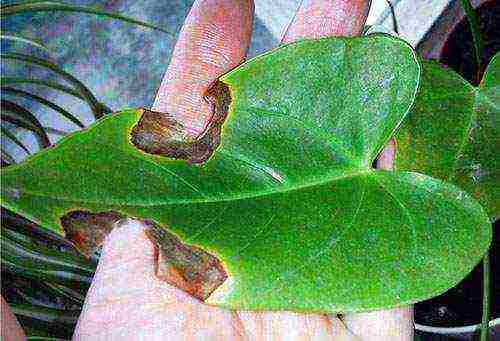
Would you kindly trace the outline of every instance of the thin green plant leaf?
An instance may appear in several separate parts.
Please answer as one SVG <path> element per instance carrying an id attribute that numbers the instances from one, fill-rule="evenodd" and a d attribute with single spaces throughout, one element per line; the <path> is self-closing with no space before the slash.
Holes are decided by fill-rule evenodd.
<path id="1" fill-rule="evenodd" d="M 396 15 L 394 7 L 391 1 L 392 0 L 386 0 L 386 2 L 390 10 L 392 19 L 393 26 L 393 30 L 398 36 L 399 34 L 399 29 L 398 27 Z"/>
<path id="2" fill-rule="evenodd" d="M 77 117 L 70 113 L 66 110 L 58 105 L 46 99 L 23 90 L 21 90 L 9 87 L 1 87 L 2 91 L 22 97 L 34 100 L 41 104 L 42 104 L 59 113 L 66 118 L 72 122 L 80 128 L 85 128 L 85 126 Z"/>
<path id="3" fill-rule="evenodd" d="M 27 341 L 71 341 L 71 339 L 53 337 L 37 336 L 27 336 Z"/>
<path id="4" fill-rule="evenodd" d="M 91 275 L 95 270 L 95 265 L 86 260 L 82 257 L 78 257 L 68 253 L 57 250 L 50 249 L 40 244 L 36 244 L 31 242 L 27 242 L 26 239 L 21 239 L 16 232 L 4 227 L 3 232 L 8 240 L 4 241 L 8 247 L 9 245 L 19 251 L 17 254 L 23 256 L 24 255 L 31 254 L 32 258 L 51 266 L 62 267 L 60 268 L 73 271 L 79 271 L 87 275 Z M 16 243 L 15 248 L 13 243 Z"/>
<path id="5" fill-rule="evenodd" d="M 76 324 L 80 311 L 68 311 L 26 304 L 19 304 L 11 303 L 10 307 L 12 311 L 15 315 L 21 316 L 56 324 L 58 323 L 71 324 Z"/>
<path id="6" fill-rule="evenodd" d="M 71 133 L 69 132 L 58 129 L 46 126 L 44 126 L 45 131 L 48 133 L 64 137 L 69 135 Z"/>
<path id="7" fill-rule="evenodd" d="M 16 35 L 10 34 L 0 34 L 0 39 L 23 43 L 26 44 L 33 46 L 41 50 L 42 50 L 48 54 L 50 54 L 50 50 L 44 45 L 40 42 L 31 38 L 24 37 L 17 34 Z"/>
<path id="8" fill-rule="evenodd" d="M 14 143 L 22 149 L 29 155 L 31 155 L 31 153 L 27 147 L 12 133 L 6 128 L 3 126 L 1 126 L 1 132 Z"/>
<path id="9" fill-rule="evenodd" d="M 10 85 L 24 84 L 33 85 L 39 85 L 47 87 L 67 94 L 77 98 L 81 100 L 85 101 L 85 98 L 72 88 L 55 82 L 34 78 L 18 77 L 14 77 L 4 76 L 0 78 L 2 86 L 3 87 Z"/>
<path id="10" fill-rule="evenodd" d="M 1 148 L 1 153 L 2 159 L 3 159 L 10 164 L 15 164 L 16 162 L 15 160 L 5 149 Z"/>
<path id="11" fill-rule="evenodd" d="M 207 296 L 200 296 L 206 303 L 232 309 L 332 313 L 381 309 L 409 304 L 440 294 L 462 280 L 482 258 L 491 241 L 491 224 L 481 205 L 468 194 L 455 186 L 419 173 L 374 170 L 372 163 L 403 122 L 413 104 L 419 84 L 420 64 L 409 44 L 391 36 L 375 34 L 358 38 L 328 38 L 302 41 L 287 45 L 248 61 L 220 78 L 213 89 L 214 115 L 205 136 L 214 140 L 193 141 L 185 138 L 180 124 L 173 118 L 142 109 L 126 110 L 104 118 L 85 130 L 69 136 L 52 148 L 33 156 L 21 164 L 2 169 L 2 205 L 37 222 L 42 226 L 60 234 L 76 236 L 74 242 L 101 237 L 125 216 L 148 221 L 148 233 L 182 245 L 193 253 L 188 259 L 167 251 L 169 244 L 160 248 L 176 270 L 196 268 L 202 251 L 211 255 L 226 276 Z M 166 155 L 152 155 L 147 143 L 156 132 L 145 129 L 167 119 Z M 215 150 L 209 156 L 203 149 L 207 145 Z M 102 225 L 90 222 L 105 219 Z"/>
<path id="12" fill-rule="evenodd" d="M 94 95 L 82 82 L 72 75 L 53 63 L 47 60 L 19 53 L 1 53 L 0 55 L 2 59 L 12 60 L 18 62 L 20 61 L 48 69 L 54 72 L 73 85 L 81 95 L 89 104 L 96 119 L 103 117 L 103 115 L 110 112 L 109 108 L 108 108 L 99 102 Z"/>
<path id="13" fill-rule="evenodd" d="M 6 121 L 33 132 L 41 148 L 45 148 L 50 147 L 51 143 L 46 133 L 37 118 L 29 111 L 25 108 L 11 101 L 4 99 L 0 101 L 2 111 L 1 115 L 2 119 Z"/>
<path id="14" fill-rule="evenodd" d="M 63 285 L 54 283 L 47 282 L 46 285 L 51 288 L 57 293 L 61 296 L 65 297 L 68 299 L 73 301 L 78 304 L 83 304 L 85 300 L 85 295 L 75 290 Z"/>
<path id="15" fill-rule="evenodd" d="M 126 16 L 120 14 L 99 9 L 87 6 L 81 6 L 49 1 L 40 1 L 42 2 L 28 3 L 22 3 L 7 5 L 1 7 L 1 17 L 4 18 L 11 15 L 19 14 L 29 12 L 43 12 L 60 11 L 80 13 L 94 14 L 98 16 L 105 17 L 118 20 L 152 29 L 160 31 L 167 34 L 174 39 L 175 35 L 161 27 Z"/>
<path id="16" fill-rule="evenodd" d="M 26 247 L 18 240 L 14 241 L 5 236 L 1 236 L 1 259 L 2 269 L 17 275 L 38 280 L 67 285 L 72 285 L 76 284 L 88 286 L 91 282 L 93 274 L 77 266 L 73 260 L 61 260 L 63 254 L 54 255 L 53 250 L 43 250 L 52 254 L 41 253 Z"/>
<path id="17" fill-rule="evenodd" d="M 472 34 L 474 46 L 476 60 L 477 66 L 477 73 L 476 78 L 478 82 L 482 71 L 482 62 L 483 50 L 484 46 L 483 41 L 481 34 L 478 17 L 476 11 L 470 2 L 470 0 L 460 0 L 461 5 L 465 12 L 467 16 L 470 26 Z"/>
<path id="18" fill-rule="evenodd" d="M 489 252 L 487 252 L 483 259 L 483 290 L 482 313 L 481 331 L 480 338 L 481 341 L 489 341 L 489 331 L 490 309 L 490 267 Z"/>
<path id="19" fill-rule="evenodd" d="M 31 221 L 13 212 L 2 207 L 1 210 L 2 223 L 6 226 L 12 231 L 18 231 L 16 232 L 21 233 L 26 237 L 33 238 L 39 241 L 47 242 L 53 244 L 63 247 L 67 250 L 69 248 L 74 248 L 72 244 L 65 238 L 60 235 L 48 230 L 43 228 Z"/>

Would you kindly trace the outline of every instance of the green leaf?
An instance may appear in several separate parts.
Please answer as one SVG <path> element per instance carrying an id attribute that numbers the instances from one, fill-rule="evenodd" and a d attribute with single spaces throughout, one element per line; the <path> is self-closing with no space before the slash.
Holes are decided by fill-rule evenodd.
<path id="1" fill-rule="evenodd" d="M 11 15 L 19 14 L 29 12 L 43 12 L 60 11 L 80 13 L 94 14 L 98 16 L 101 16 L 119 20 L 152 29 L 160 31 L 174 37 L 172 33 L 160 27 L 126 16 L 117 13 L 105 11 L 95 7 L 72 5 L 59 2 L 47 1 L 41 1 L 37 2 L 27 2 L 1 6 L 1 17 L 4 18 Z"/>
<path id="2" fill-rule="evenodd" d="M 482 37 L 479 22 L 479 16 L 475 8 L 471 4 L 470 0 L 460 0 L 461 5 L 467 16 L 472 34 L 477 67 L 477 80 L 479 80 L 482 68 L 482 64 L 484 45 Z"/>
<path id="3" fill-rule="evenodd" d="M 29 155 L 31 154 L 31 153 L 27 147 L 12 133 L 7 129 L 5 127 L 1 126 L 1 131 L 3 135 L 4 135 L 12 141 L 22 149 Z"/>
<path id="4" fill-rule="evenodd" d="M 2 88 L 8 85 L 24 84 L 33 85 L 39 85 L 47 87 L 67 94 L 85 101 L 85 98 L 76 91 L 70 87 L 65 86 L 55 82 L 39 79 L 34 78 L 18 77 L 10 77 L 6 76 L 0 78 L 0 81 L 2 85 Z"/>
<path id="5" fill-rule="evenodd" d="M 483 81 L 478 88 L 474 88 L 452 70 L 441 66 L 436 62 L 424 61 L 420 90 L 413 109 L 396 136 L 397 150 L 395 164 L 396 170 L 407 170 L 420 172 L 453 183 L 467 191 L 485 207 L 493 220 L 500 216 L 500 160 L 498 152 L 500 148 L 500 95 L 500 75 L 500 58 L 497 53 L 486 72 Z"/>
<path id="6" fill-rule="evenodd" d="M 17 34 L 16 35 L 8 34 L 0 34 L 0 39 L 13 41 L 15 42 L 19 42 L 33 46 L 48 53 L 50 53 L 49 49 L 44 45 L 38 41 L 31 38 L 24 37 Z"/>
<path id="7" fill-rule="evenodd" d="M 70 311 L 55 309 L 44 307 L 26 304 L 10 304 L 10 308 L 12 309 L 13 313 L 19 316 L 27 317 L 38 320 L 46 322 L 55 323 L 72 324 L 76 324 L 80 311 Z"/>
<path id="8" fill-rule="evenodd" d="M 2 162 L 5 162 L 9 164 L 15 164 L 16 162 L 14 158 L 5 150 L 2 148 L 0 149 L 1 153 Z"/>
<path id="9" fill-rule="evenodd" d="M 6 121 L 33 132 L 41 148 L 46 148 L 51 145 L 50 141 L 46 133 L 37 118 L 29 111 L 25 108 L 15 103 L 8 100 L 2 99 L 0 103 L 2 111 L 1 114 L 1 118 Z"/>
<path id="10" fill-rule="evenodd" d="M 48 229 L 64 234 L 60 219 L 71 211 L 116 212 L 140 219 L 151 219 L 178 236 L 183 243 L 194 245 L 217 257 L 229 276 L 208 298 L 207 303 L 234 309 L 257 310 L 290 310 L 302 312 L 329 312 L 370 310 L 398 306 L 422 300 L 443 292 L 458 282 L 478 263 L 491 241 L 491 227 L 487 216 L 479 204 L 466 193 L 451 185 L 418 173 L 374 170 L 371 165 L 403 120 L 412 104 L 418 87 L 420 67 L 413 50 L 399 39 L 383 35 L 371 35 L 363 38 L 329 38 L 286 45 L 249 61 L 219 79 L 230 89 L 231 101 L 227 118 L 222 126 L 219 147 L 206 163 L 198 165 L 142 152 L 131 141 L 129 134 L 145 110 L 127 110 L 105 118 L 83 131 L 67 137 L 49 151 L 39 153 L 21 165 L 10 166 L 2 171 L 2 205 L 32 219 Z"/>
<path id="11" fill-rule="evenodd" d="M 25 239 L 23 235 L 6 228 L 2 228 L 1 245 L 1 258 L 2 268 L 16 274 L 21 276 L 50 282 L 70 285 L 76 283 L 87 286 L 91 281 L 95 269 L 95 265 L 83 259 L 64 252 L 53 250 Z"/>
<path id="12" fill-rule="evenodd" d="M 89 105 L 96 119 L 103 117 L 104 114 L 112 112 L 111 110 L 99 102 L 88 88 L 79 80 L 53 63 L 47 60 L 32 56 L 19 53 L 1 53 L 0 56 L 2 59 L 11 60 L 17 62 L 24 62 L 42 67 L 52 71 L 59 75 L 68 82 L 72 84 L 81 95 L 81 96 Z"/>
<path id="13" fill-rule="evenodd" d="M 60 106 L 48 100 L 37 95 L 35 95 L 26 91 L 21 90 L 9 87 L 1 87 L 2 91 L 15 95 L 26 98 L 31 99 L 50 108 L 55 111 L 60 113 L 63 116 L 81 128 L 84 128 L 85 126 L 79 119 Z"/>

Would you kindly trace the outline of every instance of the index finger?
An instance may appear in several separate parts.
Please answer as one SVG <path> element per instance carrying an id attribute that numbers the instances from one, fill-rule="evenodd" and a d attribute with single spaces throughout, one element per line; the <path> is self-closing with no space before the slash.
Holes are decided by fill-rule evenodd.
<path id="1" fill-rule="evenodd" d="M 287 30 L 282 40 L 283 44 L 303 39 L 309 39 L 333 36 L 356 36 L 360 34 L 366 21 L 370 7 L 371 0 L 304 0 Z"/>
<path id="2" fill-rule="evenodd" d="M 203 99 L 204 95 L 215 80 L 221 75 L 238 65 L 244 60 L 249 44 L 252 30 L 254 6 L 252 0 L 197 0 L 193 5 L 185 21 L 180 33 L 172 55 L 170 64 L 167 69 L 157 93 L 152 110 L 160 112 L 167 112 L 182 123 L 192 137 L 196 137 L 204 131 L 212 115 L 210 105 Z"/>

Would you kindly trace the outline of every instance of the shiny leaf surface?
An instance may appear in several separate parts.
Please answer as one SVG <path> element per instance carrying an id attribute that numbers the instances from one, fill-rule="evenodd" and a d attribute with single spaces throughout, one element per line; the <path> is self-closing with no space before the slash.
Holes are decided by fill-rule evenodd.
<path id="1" fill-rule="evenodd" d="M 473 195 L 487 210 L 492 221 L 500 216 L 500 130 L 500 54 L 497 54 L 491 62 L 479 87 L 475 88 L 453 71 L 431 61 L 424 61 L 420 90 L 415 105 L 396 136 L 397 150 L 395 161 L 395 169 L 421 172 L 457 185 Z"/>
<path id="2" fill-rule="evenodd" d="M 392 307 L 425 299 L 442 292 L 460 281 L 481 258 L 490 243 L 491 229 L 487 216 L 479 204 L 466 193 L 453 186 L 418 173 L 377 171 L 370 168 L 373 161 L 404 119 L 414 99 L 419 82 L 420 66 L 412 49 L 398 39 L 381 34 L 360 38 L 331 38 L 291 44 L 251 60 L 219 79 L 230 89 L 232 100 L 227 118 L 222 127 L 220 146 L 206 163 L 198 165 L 144 153 L 131 144 L 129 133 L 141 118 L 143 110 L 127 110 L 102 119 L 84 131 L 73 134 L 48 151 L 39 153 L 21 165 L 8 167 L 2 173 L 3 205 L 30 218 L 45 227 L 61 233 L 60 218 L 70 211 L 115 212 L 141 219 L 152 219 L 179 237 L 184 243 L 196 245 L 220 259 L 229 278 L 207 298 L 206 303 L 232 308 L 256 310 L 289 310 L 305 312 L 359 311 Z"/>

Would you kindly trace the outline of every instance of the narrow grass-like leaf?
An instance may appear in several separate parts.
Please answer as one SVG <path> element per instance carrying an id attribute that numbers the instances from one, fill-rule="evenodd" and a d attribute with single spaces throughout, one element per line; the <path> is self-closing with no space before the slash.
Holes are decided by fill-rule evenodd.
<path id="1" fill-rule="evenodd" d="M 6 151 L 4 151 L 6 150 L 2 148 L 0 149 L 1 153 L 2 161 L 4 161 L 8 163 L 9 164 L 15 164 L 16 162 L 14 158 Z"/>
<path id="2" fill-rule="evenodd" d="M 16 231 L 25 236 L 46 243 L 59 246 L 64 248 L 66 253 L 70 249 L 74 250 L 74 246 L 64 237 L 49 230 L 45 229 L 31 221 L 13 212 L 2 207 L 1 210 L 2 224 L 12 231 Z M 72 253 L 76 254 L 76 250 Z"/>
<path id="3" fill-rule="evenodd" d="M 29 237 L 37 240 L 54 244 L 58 245 L 67 249 L 74 249 L 73 245 L 66 239 L 60 235 L 48 230 L 43 228 L 31 221 L 13 212 L 2 207 L 1 209 L 2 225 L 4 225 L 12 231 L 17 231 L 18 233 L 22 233 L 25 237 Z"/>
<path id="4" fill-rule="evenodd" d="M 71 341 L 71 339 L 69 338 L 61 338 L 53 337 L 37 336 L 33 336 L 27 335 L 27 341 Z"/>
<path id="5" fill-rule="evenodd" d="M 51 144 L 49 139 L 47 135 L 42 126 L 36 117 L 29 111 L 25 108 L 9 100 L 1 99 L 1 108 L 2 110 L 1 115 L 2 119 L 13 124 L 17 125 L 22 128 L 32 131 L 35 135 L 39 144 L 42 149 L 50 146 Z"/>
<path id="6" fill-rule="evenodd" d="M 460 0 L 461 5 L 465 12 L 467 16 L 472 34 L 474 46 L 476 60 L 477 66 L 477 71 L 476 80 L 479 81 L 482 70 L 483 43 L 479 23 L 478 17 L 474 8 L 469 0 Z"/>
<path id="7" fill-rule="evenodd" d="M 85 295 L 76 290 L 72 289 L 67 286 L 59 284 L 48 282 L 44 284 L 46 285 L 52 289 L 53 289 L 55 293 L 68 299 L 78 304 L 83 304 L 83 303 L 85 299 Z"/>
<path id="8" fill-rule="evenodd" d="M 44 51 L 49 54 L 50 54 L 50 50 L 44 45 L 40 42 L 31 38 L 24 37 L 17 34 L 16 35 L 8 34 L 0 34 L 0 39 L 13 41 L 15 42 L 19 42 L 33 46 L 39 49 Z"/>
<path id="9" fill-rule="evenodd" d="M 24 250 L 23 252 L 28 253 L 33 255 L 33 258 L 48 265 L 61 267 L 62 269 L 80 272 L 86 275 L 92 275 L 95 270 L 95 265 L 81 256 L 76 256 L 69 253 L 51 249 L 40 244 L 34 244 L 33 242 L 29 242 L 23 238 L 19 238 L 19 236 L 16 232 L 4 227 L 2 231 L 5 237 L 9 240 L 6 245 L 13 245 L 12 243 L 18 244 L 14 247 L 18 250 Z M 21 251 L 18 255 L 22 255 Z"/>
<path id="10" fill-rule="evenodd" d="M 481 330 L 480 341 L 488 341 L 489 337 L 489 331 L 490 309 L 490 267 L 489 252 L 487 252 L 483 258 L 483 290 L 482 313 Z"/>
<path id="11" fill-rule="evenodd" d="M 61 136 L 67 136 L 71 133 L 54 128 L 46 126 L 44 126 L 44 128 L 47 133 L 56 135 Z"/>
<path id="12" fill-rule="evenodd" d="M 14 143 L 22 149 L 29 155 L 31 154 L 31 153 L 27 147 L 12 133 L 6 128 L 3 126 L 1 126 L 1 132 Z"/>
<path id="13" fill-rule="evenodd" d="M 18 77 L 14 77 L 4 76 L 0 78 L 1 80 L 2 87 L 9 85 L 23 84 L 34 85 L 39 85 L 47 87 L 67 94 L 77 98 L 81 100 L 85 101 L 85 98 L 72 88 L 55 82 L 34 78 Z"/>
<path id="14" fill-rule="evenodd" d="M 89 286 L 92 280 L 92 276 L 84 276 L 80 273 L 76 273 L 71 271 L 58 269 L 51 266 L 46 265 L 45 262 L 40 262 L 40 266 L 47 266 L 47 268 L 45 269 L 37 269 L 35 264 L 31 261 L 26 259 L 20 259 L 16 256 L 16 252 L 20 252 L 23 250 L 16 250 L 11 242 L 7 240 L 7 241 L 3 238 L 1 242 L 2 248 L 6 248 L 7 252 L 12 252 L 13 255 L 2 254 L 2 269 L 6 270 L 17 275 L 41 281 L 46 281 L 68 285 L 74 285 L 77 283 L 84 285 Z M 27 257 L 34 256 L 30 254 L 26 254 Z"/>
<path id="15" fill-rule="evenodd" d="M 26 304 L 10 304 L 10 308 L 11 308 L 14 314 L 46 322 L 53 323 L 75 324 L 77 322 L 80 311 L 68 311 L 37 306 Z"/>
<path id="16" fill-rule="evenodd" d="M 391 0 L 386 0 L 386 2 L 389 8 L 390 9 L 393 26 L 393 30 L 398 36 L 399 34 L 399 30 L 398 26 L 397 21 L 395 10 Z"/>
<path id="17" fill-rule="evenodd" d="M 67 4 L 59 2 L 47 1 L 39 1 L 41 2 L 27 3 L 20 3 L 2 6 L 1 9 L 1 17 L 3 18 L 7 16 L 29 12 L 35 12 L 60 11 L 80 13 L 94 14 L 98 16 L 106 17 L 123 21 L 148 28 L 160 31 L 167 34 L 172 37 L 176 36 L 167 30 L 158 26 L 116 13 L 107 11 L 92 7 Z"/>
<path id="18" fill-rule="evenodd" d="M 81 128 L 85 128 L 85 125 L 75 116 L 60 106 L 44 98 L 26 91 L 9 87 L 2 87 L 1 89 L 6 92 L 12 94 L 22 97 L 34 100 L 41 104 L 42 104 L 59 113 L 79 127 Z"/>
<path id="19" fill-rule="evenodd" d="M 26 240 L 22 235 L 3 226 L 1 238 L 1 260 L 2 268 L 20 276 L 66 285 L 79 285 L 88 286 L 91 281 L 93 273 L 95 270 L 95 265 L 79 257 L 57 250 L 49 249 L 41 244 Z"/>
<path id="20" fill-rule="evenodd" d="M 111 110 L 98 101 L 94 95 L 82 82 L 72 75 L 53 63 L 47 60 L 32 56 L 19 53 L 1 53 L 0 56 L 3 59 L 12 60 L 17 62 L 21 61 L 27 63 L 51 70 L 73 85 L 75 88 L 89 104 L 96 119 L 102 118 L 104 114 L 112 112 Z"/>

